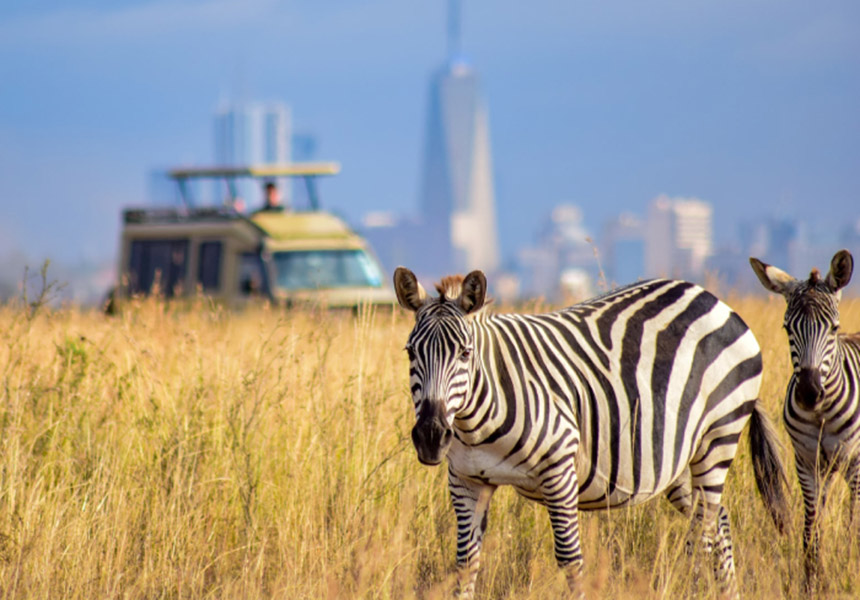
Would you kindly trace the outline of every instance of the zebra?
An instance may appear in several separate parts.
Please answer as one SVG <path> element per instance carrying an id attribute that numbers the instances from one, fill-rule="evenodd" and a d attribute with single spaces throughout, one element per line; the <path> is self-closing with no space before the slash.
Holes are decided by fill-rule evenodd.
<path id="1" fill-rule="evenodd" d="M 727 474 L 745 423 L 751 422 L 750 442 L 757 484 L 774 523 L 781 532 L 786 521 L 785 479 L 775 434 L 758 401 L 762 366 L 759 344 L 741 318 L 709 292 L 689 282 L 659 279 L 633 284 L 563 310 L 542 315 L 488 314 L 486 276 L 480 271 L 444 278 L 437 286 L 438 297 L 429 297 L 412 271 L 400 266 L 394 273 L 394 286 L 400 306 L 415 313 L 415 323 L 405 346 L 409 359 L 410 385 L 416 420 L 411 436 L 420 463 L 438 466 L 447 457 L 449 490 L 457 521 L 457 590 L 462 598 L 473 598 L 490 500 L 498 485 L 511 485 L 521 495 L 547 507 L 553 533 L 555 557 L 574 596 L 582 597 L 583 560 L 577 512 L 635 505 L 663 493 L 692 522 L 685 547 L 689 555 L 698 530 L 704 550 L 711 554 L 717 581 L 725 597 L 738 597 L 728 516 L 720 502 Z"/>
<path id="2" fill-rule="evenodd" d="M 784 327 L 787 333 L 793 371 L 786 390 L 783 418 L 794 449 L 797 476 L 802 490 L 805 513 L 803 535 L 805 581 L 808 588 L 814 587 L 820 570 L 818 516 L 824 508 L 828 489 L 835 471 L 843 472 L 851 491 L 851 521 L 856 532 L 860 491 L 860 334 L 839 333 L 839 303 L 842 289 L 849 283 L 853 269 L 853 258 L 848 250 L 841 250 L 833 256 L 828 274 L 823 279 L 817 269 L 813 269 L 807 281 L 799 281 L 782 270 L 750 257 L 751 266 L 765 288 L 786 297 Z"/>

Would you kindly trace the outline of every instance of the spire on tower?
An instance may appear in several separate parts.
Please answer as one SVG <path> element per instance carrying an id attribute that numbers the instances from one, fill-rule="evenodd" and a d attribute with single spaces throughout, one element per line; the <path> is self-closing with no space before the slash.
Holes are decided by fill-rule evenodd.
<path id="1" fill-rule="evenodd" d="M 460 21 L 461 15 L 460 4 L 460 0 L 449 0 L 448 23 L 448 53 L 447 51 L 449 61 L 452 61 L 460 57 L 461 52 L 460 43 Z"/>

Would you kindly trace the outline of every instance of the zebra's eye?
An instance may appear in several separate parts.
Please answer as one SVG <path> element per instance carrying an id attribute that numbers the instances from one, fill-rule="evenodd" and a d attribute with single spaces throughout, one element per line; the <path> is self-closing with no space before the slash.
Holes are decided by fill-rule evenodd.
<path id="1" fill-rule="evenodd" d="M 470 348 L 464 348 L 461 352 L 460 358 L 465 361 L 469 359 L 470 358 L 472 353 L 472 349 Z"/>
<path id="2" fill-rule="evenodd" d="M 410 361 L 414 361 L 415 359 L 415 354 L 413 349 L 412 346 L 408 345 L 404 348 L 406 350 L 408 357 Z"/>
<path id="3" fill-rule="evenodd" d="M 831 332 L 832 334 L 836 334 L 838 332 L 839 328 L 839 324 L 834 324 L 831 328 Z"/>

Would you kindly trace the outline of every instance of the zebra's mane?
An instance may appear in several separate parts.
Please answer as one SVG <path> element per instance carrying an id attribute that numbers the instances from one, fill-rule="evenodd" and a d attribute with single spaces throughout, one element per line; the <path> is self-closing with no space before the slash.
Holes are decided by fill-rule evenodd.
<path id="1" fill-rule="evenodd" d="M 436 282 L 435 287 L 440 296 L 440 300 L 449 300 L 458 298 L 462 292 L 462 284 L 465 276 L 457 274 L 444 277 L 437 283 Z"/>
<path id="2" fill-rule="evenodd" d="M 810 274 L 809 281 L 809 283 L 813 286 L 820 282 L 820 272 L 817 268 L 813 268 Z"/>
<path id="3" fill-rule="evenodd" d="M 441 304 L 450 301 L 456 300 L 462 293 L 462 285 L 465 278 L 462 274 L 457 274 L 443 277 L 439 282 L 435 284 L 435 288 L 439 295 L 437 302 Z M 484 305 L 471 313 L 474 316 L 482 315 L 486 313 L 485 309 L 494 301 L 489 296 L 485 296 Z"/>

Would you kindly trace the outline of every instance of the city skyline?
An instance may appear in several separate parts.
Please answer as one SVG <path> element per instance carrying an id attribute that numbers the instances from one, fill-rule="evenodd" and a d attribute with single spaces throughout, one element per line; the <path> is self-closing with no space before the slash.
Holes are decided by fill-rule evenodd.
<path id="1" fill-rule="evenodd" d="M 860 8 L 847 1 L 819 7 L 797 2 L 724 3 L 689 7 L 665 0 L 644 7 L 630 1 L 589 7 L 545 0 L 525 8 L 514 2 L 471 1 L 463 3 L 464 51 L 479 65 L 492 118 L 496 200 L 503 259 L 511 260 L 557 204 L 581 205 L 588 230 L 597 231 L 622 212 L 641 214 L 657 195 L 704 198 L 712 203 L 716 249 L 738 238 L 739 223 L 786 217 L 833 234 L 856 217 L 860 185 L 860 74 Z M 319 139 L 317 156 L 342 162 L 343 174 L 320 187 L 324 204 L 356 224 L 370 211 L 411 212 L 418 206 L 426 82 L 445 46 L 446 15 L 444 2 L 406 8 L 390 0 L 323 7 L 301 1 L 284 7 L 270 1 L 90 2 L 72 7 L 56 2 L 0 7 L 0 53 L 16 60 L 0 61 L 0 75 L 7 84 L 0 96 L 0 178 L 6 191 L 0 202 L 0 257 L 23 252 L 32 265 L 49 255 L 56 263 L 109 262 L 115 257 L 120 207 L 147 202 L 147 175 L 152 169 L 211 160 L 211 114 L 223 93 L 282 100 L 293 107 L 294 127 Z"/>
<path id="2" fill-rule="evenodd" d="M 821 231 L 807 223 L 782 216 L 740 223 L 735 233 L 738 241 L 718 248 L 713 245 L 714 231 L 713 225 L 714 207 L 709 201 L 693 197 L 671 197 L 661 194 L 651 199 L 641 214 L 625 212 L 606 222 L 595 236 L 586 225 L 584 210 L 578 205 L 566 203 L 553 207 L 533 235 L 533 243 L 519 248 L 516 256 L 495 276 L 503 281 L 499 295 L 508 300 L 542 297 L 555 302 L 579 301 L 618 286 L 644 279 L 659 277 L 678 278 L 741 293 L 759 293 L 760 286 L 749 265 L 748 258 L 766 256 L 771 263 L 804 278 L 814 266 L 826 274 L 835 246 L 860 257 L 860 217 L 847 224 L 836 233 L 822 236 Z M 860 287 L 854 280 L 846 289 L 850 295 Z"/>

